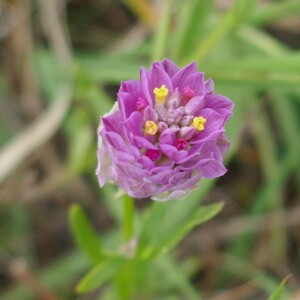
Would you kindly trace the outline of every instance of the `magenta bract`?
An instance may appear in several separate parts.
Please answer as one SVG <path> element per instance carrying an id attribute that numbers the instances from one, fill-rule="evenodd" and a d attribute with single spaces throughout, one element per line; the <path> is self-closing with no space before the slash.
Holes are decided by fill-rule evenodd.
<path id="1" fill-rule="evenodd" d="M 211 79 L 205 80 L 203 73 L 197 71 L 197 65 L 193 63 L 181 69 L 168 59 L 161 61 L 155 62 L 148 71 L 141 67 L 140 80 L 130 80 L 122 82 L 118 95 L 118 100 L 111 111 L 102 118 L 98 131 L 98 166 L 96 172 L 101 187 L 108 181 L 112 181 L 132 197 L 139 198 L 150 197 L 155 200 L 163 201 L 181 198 L 198 185 L 202 177 L 213 178 L 223 175 L 227 171 L 222 162 L 222 157 L 229 147 L 229 143 L 224 132 L 224 125 L 232 114 L 234 104 L 227 97 L 213 93 L 213 83 Z"/>

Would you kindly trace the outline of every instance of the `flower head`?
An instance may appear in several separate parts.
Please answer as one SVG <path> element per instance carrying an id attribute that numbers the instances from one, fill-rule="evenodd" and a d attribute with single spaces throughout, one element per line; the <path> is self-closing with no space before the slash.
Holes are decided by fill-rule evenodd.
<path id="1" fill-rule="evenodd" d="M 181 69 L 168 59 L 153 63 L 149 71 L 141 67 L 140 80 L 131 80 L 122 82 L 118 95 L 118 100 L 111 111 L 102 118 L 98 131 L 98 166 L 96 173 L 101 187 L 109 180 L 115 183 L 131 196 L 138 198 L 151 197 L 155 200 L 169 200 L 181 198 L 199 184 L 201 177 L 212 178 L 224 175 L 227 171 L 222 162 L 222 157 L 229 147 L 229 143 L 225 135 L 224 126 L 232 114 L 233 104 L 227 97 L 213 93 L 213 83 L 211 79 L 205 81 L 204 74 L 197 71 L 197 65 L 193 63 Z"/>

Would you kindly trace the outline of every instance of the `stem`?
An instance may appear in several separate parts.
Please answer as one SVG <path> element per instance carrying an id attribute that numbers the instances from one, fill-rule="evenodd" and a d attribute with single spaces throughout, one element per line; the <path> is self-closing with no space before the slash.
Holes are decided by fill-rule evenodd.
<path id="1" fill-rule="evenodd" d="M 123 230 L 124 239 L 125 241 L 129 241 L 132 237 L 133 233 L 134 215 L 134 202 L 133 198 L 126 194 L 123 197 L 123 218 L 124 216 L 123 223 Z"/>

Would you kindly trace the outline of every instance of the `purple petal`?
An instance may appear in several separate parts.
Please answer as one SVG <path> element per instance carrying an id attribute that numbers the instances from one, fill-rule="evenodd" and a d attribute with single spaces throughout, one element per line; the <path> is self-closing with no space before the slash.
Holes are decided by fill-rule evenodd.
<path id="1" fill-rule="evenodd" d="M 230 144 L 230 143 L 227 137 L 224 132 L 224 134 L 223 134 L 218 138 L 216 142 L 218 147 L 219 147 L 220 150 L 223 155 L 228 151 Z"/>
<path id="2" fill-rule="evenodd" d="M 118 103 L 119 107 L 124 119 L 126 119 L 136 110 L 136 106 L 137 98 L 134 97 L 130 94 L 126 92 L 119 92 L 118 95 Z"/>
<path id="3" fill-rule="evenodd" d="M 224 123 L 224 116 L 216 112 L 209 108 L 201 110 L 200 115 L 206 119 L 206 122 L 203 130 L 195 133 L 194 137 L 192 139 L 193 142 L 198 140 L 198 141 L 203 139 L 209 136 L 215 132 L 220 129 L 224 129 L 222 127 Z"/>
<path id="4" fill-rule="evenodd" d="M 116 150 L 123 151 L 127 148 L 127 146 L 123 139 L 120 136 L 120 135 L 114 132 L 107 132 L 106 135 L 108 141 Z"/>
<path id="5" fill-rule="evenodd" d="M 141 96 L 142 95 L 142 91 L 140 81 L 138 80 L 129 80 L 127 81 L 123 81 L 121 84 L 120 88 L 119 93 L 125 92 L 131 95 L 135 98 L 137 98 Z"/>
<path id="6" fill-rule="evenodd" d="M 183 182 L 178 184 L 178 182 L 173 188 L 173 189 L 178 190 L 185 190 L 189 191 L 195 187 L 199 181 L 201 177 L 202 176 L 198 173 L 197 173 L 192 176 L 192 177 L 187 180 L 183 181 Z M 170 189 L 172 189 L 171 186 Z"/>
<path id="7" fill-rule="evenodd" d="M 207 160 L 200 161 L 200 162 L 197 166 L 197 167 L 201 173 L 202 176 L 206 178 L 212 178 L 219 177 L 223 175 L 227 172 L 227 169 L 223 166 L 222 162 L 212 159 L 211 160 L 207 159 Z"/>
<path id="8" fill-rule="evenodd" d="M 184 83 L 188 76 L 189 76 L 197 72 L 197 66 L 195 62 L 193 62 L 184 68 L 178 71 L 172 78 L 173 87 L 175 88 L 180 86 Z"/>
<path id="9" fill-rule="evenodd" d="M 127 129 L 135 135 L 140 136 L 142 135 L 142 127 L 143 119 L 141 113 L 140 113 L 136 111 L 131 114 L 131 115 L 125 122 L 124 124 Z"/>
<path id="10" fill-rule="evenodd" d="M 166 72 L 169 76 L 171 79 L 175 73 L 179 71 L 179 69 L 177 65 L 168 59 L 166 57 L 161 63 L 161 64 Z"/>
<path id="11" fill-rule="evenodd" d="M 133 136 L 133 140 L 136 146 L 140 148 L 143 148 L 156 150 L 158 148 L 156 147 L 150 142 L 145 138 L 141 136 Z"/>
<path id="12" fill-rule="evenodd" d="M 104 128 L 108 131 L 123 132 L 122 116 L 120 111 L 117 111 L 113 113 L 113 114 L 102 117 L 102 121 Z"/>
<path id="13" fill-rule="evenodd" d="M 161 135 L 159 139 L 159 143 L 162 144 L 166 144 L 173 145 L 175 143 L 176 139 L 176 137 L 174 131 L 171 129 L 166 129 Z"/>
<path id="14" fill-rule="evenodd" d="M 172 175 L 169 179 L 169 184 L 178 184 L 182 182 L 184 179 L 184 181 L 188 180 L 191 172 L 187 171 L 189 172 L 178 172 Z"/>
<path id="15" fill-rule="evenodd" d="M 149 170 L 153 169 L 155 166 L 155 164 L 151 159 L 146 156 L 141 156 L 139 160 L 139 163 Z"/>
<path id="16" fill-rule="evenodd" d="M 189 140 L 193 136 L 195 132 L 195 128 L 191 126 L 180 127 L 179 137 L 183 138 L 187 140 Z"/>
<path id="17" fill-rule="evenodd" d="M 234 103 L 228 98 L 222 95 L 214 94 L 210 95 L 207 95 L 206 98 L 206 106 L 216 111 L 217 112 L 219 112 L 219 110 L 224 109 L 228 110 L 230 113 L 232 112 L 234 107 Z M 222 111 L 223 113 L 223 110 Z"/>
<path id="18" fill-rule="evenodd" d="M 184 150 L 178 150 L 173 146 L 166 144 L 160 144 L 159 142 L 159 147 L 162 152 L 168 157 L 175 162 L 177 162 L 181 160 L 187 156 L 188 154 L 188 152 Z"/>
<path id="19" fill-rule="evenodd" d="M 154 104 L 154 100 L 151 96 L 149 92 L 148 80 L 147 71 L 143 68 L 141 68 L 140 73 L 140 78 L 141 82 L 142 90 L 144 96 L 148 102 L 150 106 L 153 106 Z"/>
<path id="20" fill-rule="evenodd" d="M 158 63 L 154 63 L 151 68 L 150 72 L 149 73 L 148 82 L 149 92 L 151 96 L 153 101 L 155 101 L 155 96 L 153 91 L 155 88 L 159 88 L 163 85 L 165 85 L 169 92 L 169 94 L 173 92 L 173 87 L 172 82 L 169 76 L 164 69 L 160 67 Z"/>
<path id="21" fill-rule="evenodd" d="M 147 106 L 144 111 L 143 116 L 144 116 L 144 120 L 146 121 L 150 120 L 155 122 L 156 124 L 158 120 L 158 116 L 156 112 L 152 107 L 148 106 Z"/>
<path id="22" fill-rule="evenodd" d="M 124 162 L 118 162 L 117 167 L 118 167 L 118 171 L 124 176 L 129 177 L 135 179 L 140 179 L 148 175 L 148 171 L 142 168 L 141 168 L 140 164 L 135 164 Z"/>
<path id="23" fill-rule="evenodd" d="M 167 184 L 170 177 L 173 173 L 173 170 L 171 169 L 166 169 L 168 170 L 164 170 L 156 174 L 145 178 L 145 181 L 157 184 Z"/>
<path id="24" fill-rule="evenodd" d="M 185 80 L 178 85 L 179 90 L 182 91 L 183 91 L 184 87 L 188 86 L 190 88 L 195 91 L 196 95 L 205 95 L 206 92 L 205 87 L 204 73 L 197 72 L 197 73 L 189 75 Z"/>
<path id="25" fill-rule="evenodd" d="M 203 94 L 202 96 L 198 96 L 194 97 L 188 101 L 184 108 L 184 111 L 186 115 L 197 115 L 200 110 L 205 106 L 205 97 Z"/>
<path id="26" fill-rule="evenodd" d="M 159 133 L 160 132 L 162 132 L 168 128 L 167 124 L 164 122 L 158 122 Z"/>
<path id="27" fill-rule="evenodd" d="M 212 94 L 212 93 L 214 89 L 214 82 L 210 77 L 206 82 L 205 80 L 205 84 L 206 94 Z"/>

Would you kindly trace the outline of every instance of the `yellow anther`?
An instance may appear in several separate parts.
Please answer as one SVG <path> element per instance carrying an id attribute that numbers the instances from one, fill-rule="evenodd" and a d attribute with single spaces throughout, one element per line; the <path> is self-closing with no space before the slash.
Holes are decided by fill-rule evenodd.
<path id="1" fill-rule="evenodd" d="M 193 120 L 193 126 L 199 131 L 200 131 L 204 130 L 204 126 L 206 122 L 206 119 L 205 118 L 200 116 L 201 117 L 194 117 Z"/>
<path id="2" fill-rule="evenodd" d="M 153 91 L 155 95 L 156 101 L 159 103 L 164 103 L 165 101 L 166 96 L 167 96 L 169 91 L 167 87 L 164 85 L 163 85 L 159 88 L 155 88 Z"/>
<path id="3" fill-rule="evenodd" d="M 146 121 L 145 125 L 145 129 L 144 130 L 145 134 L 151 135 L 155 135 L 156 134 L 158 130 L 158 126 L 155 122 L 151 121 Z"/>

